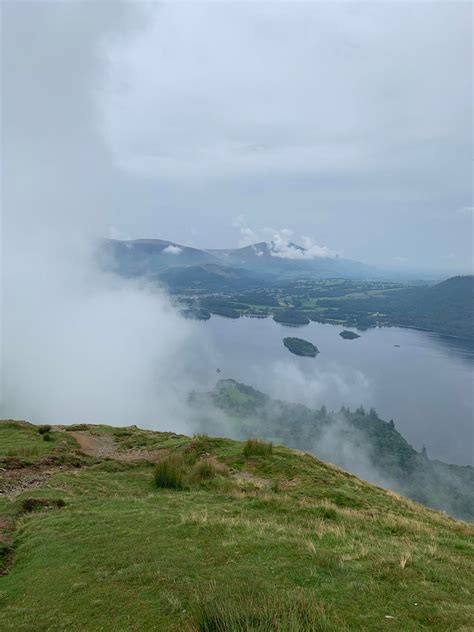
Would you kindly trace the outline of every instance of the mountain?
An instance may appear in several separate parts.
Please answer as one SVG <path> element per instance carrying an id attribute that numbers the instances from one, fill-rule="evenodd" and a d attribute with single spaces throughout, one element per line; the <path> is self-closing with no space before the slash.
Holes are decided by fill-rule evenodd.
<path id="1" fill-rule="evenodd" d="M 165 270 L 190 266 L 215 265 L 246 270 L 256 276 L 270 281 L 275 278 L 290 279 L 297 277 L 326 278 L 344 277 L 351 278 L 377 278 L 381 273 L 375 268 L 361 263 L 337 257 L 312 257 L 308 250 L 290 242 L 286 244 L 284 252 L 278 250 L 275 244 L 262 242 L 242 248 L 222 250 L 201 250 L 184 246 L 173 242 L 155 239 L 140 239 L 131 241 L 103 240 L 101 246 L 101 259 L 108 267 L 125 276 L 139 276 L 160 277 Z M 181 274 L 177 276 L 182 283 L 186 275 Z"/>
<path id="2" fill-rule="evenodd" d="M 237 266 L 268 274 L 269 273 L 290 278 L 294 276 L 302 277 L 307 276 L 323 278 L 350 277 L 361 278 L 378 277 L 379 273 L 377 269 L 362 263 L 335 256 L 317 257 L 311 256 L 310 251 L 292 242 L 287 243 L 282 251 L 273 243 L 261 242 L 241 248 L 226 250 L 207 250 L 206 252 L 229 265 Z"/>
<path id="3" fill-rule="evenodd" d="M 199 427 L 213 434 L 225 423 L 233 437 L 238 439 L 250 436 L 260 436 L 292 447 L 311 451 L 320 458 L 331 461 L 359 476 L 383 485 L 431 507 L 444 510 L 461 518 L 474 520 L 474 468 L 469 466 L 457 466 L 430 459 L 426 453 L 416 451 L 396 429 L 393 423 L 382 420 L 373 409 L 368 412 L 361 408 L 353 412 L 345 408 L 336 413 L 327 411 L 324 406 L 321 410 L 312 410 L 303 405 L 274 400 L 253 388 L 229 379 L 219 381 L 213 391 L 206 393 L 196 393 L 192 395 L 193 410 L 197 411 L 200 406 L 204 413 L 198 422 Z M 209 412 L 213 408 L 219 412 L 213 416 Z"/>
<path id="4" fill-rule="evenodd" d="M 213 263 L 189 266 L 177 266 L 166 269 L 159 274 L 159 277 L 162 282 L 174 289 L 181 289 L 204 288 L 210 291 L 221 291 L 227 289 L 237 290 L 260 286 L 262 282 L 262 278 L 243 268 L 236 268 Z"/>
<path id="5" fill-rule="evenodd" d="M 0 601 L 0 629 L 5 631 L 34 630 L 39 632 L 86 631 L 247 632 L 347 632 L 351 630 L 467 630 L 472 628 L 473 525 L 457 521 L 359 479 L 308 454 L 255 440 L 244 443 L 200 434 L 193 437 L 141 429 L 83 425 L 55 427 L 49 430 L 24 422 L 0 421 Z"/>
<path id="6" fill-rule="evenodd" d="M 181 267 L 207 264 L 211 263 L 219 264 L 219 260 L 211 255 L 201 250 L 181 245 L 168 241 L 156 239 L 143 239 L 124 241 L 107 239 L 102 241 L 99 253 L 102 261 L 105 265 L 120 274 L 126 277 L 159 275 L 162 271 L 175 267 Z"/>

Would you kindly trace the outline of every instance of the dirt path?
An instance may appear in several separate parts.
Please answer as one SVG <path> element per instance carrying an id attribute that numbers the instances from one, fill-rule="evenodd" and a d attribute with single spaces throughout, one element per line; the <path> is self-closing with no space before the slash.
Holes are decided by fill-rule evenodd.
<path id="1" fill-rule="evenodd" d="M 78 443 L 82 452 L 88 456 L 99 457 L 110 457 L 117 458 L 117 454 L 114 439 L 109 436 L 99 436 L 93 435 L 88 432 L 76 431 L 68 431 L 68 434 L 74 437 Z"/>
<path id="2" fill-rule="evenodd" d="M 162 459 L 170 450 L 162 449 L 150 451 L 139 449 L 130 449 L 126 451 L 119 451 L 113 437 L 105 435 L 94 435 L 84 431 L 68 431 L 67 433 L 75 438 L 84 454 L 98 458 L 110 458 L 122 461 L 129 461 L 144 460 L 156 462 Z"/>

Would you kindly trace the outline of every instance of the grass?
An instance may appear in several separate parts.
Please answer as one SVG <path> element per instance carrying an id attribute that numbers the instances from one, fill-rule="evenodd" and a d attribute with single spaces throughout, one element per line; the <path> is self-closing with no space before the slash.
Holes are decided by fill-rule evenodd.
<path id="1" fill-rule="evenodd" d="M 246 458 L 253 456 L 264 456 L 272 454 L 273 450 L 273 446 L 272 443 L 262 441 L 257 439 L 249 438 L 245 443 L 243 449 L 243 453 Z"/>
<path id="2" fill-rule="evenodd" d="M 201 632 L 278 632 L 320 632 L 343 631 L 343 627 L 335 627 L 328 621 L 324 609 L 313 594 L 310 598 L 304 591 L 288 591 L 283 600 L 277 602 L 269 595 L 263 594 L 258 590 L 256 595 L 249 589 L 240 589 L 237 594 L 229 594 L 219 598 L 202 595 L 201 600 L 196 610 L 196 631 Z M 247 610 L 242 610 L 240 604 L 247 603 Z"/>
<path id="3" fill-rule="evenodd" d="M 156 487 L 178 490 L 185 488 L 185 461 L 181 455 L 171 455 L 162 461 L 156 466 L 154 478 Z"/>
<path id="4" fill-rule="evenodd" d="M 204 436 L 189 438 L 178 435 L 129 429 L 130 435 L 119 438 L 119 429 L 92 427 L 93 434 L 110 434 L 123 451 L 122 440 L 142 442 L 145 432 L 147 451 L 153 444 L 161 463 L 175 459 L 187 478 L 194 472 L 198 481 L 179 489 L 155 487 L 156 465 L 148 461 L 127 462 L 94 460 L 80 468 L 54 470 L 45 482 L 0 499 L 1 520 L 14 522 L 11 545 L 4 544 L 10 560 L 8 574 L 0 578 L 0 627 L 1 631 L 162 630 L 181 632 L 297 631 L 434 630 L 472 630 L 474 528 L 364 482 L 306 454 L 277 446 L 256 458 L 244 456 L 244 443 Z M 44 506 L 26 514 L 21 509 L 23 499 L 64 500 L 64 507 Z"/>
<path id="5" fill-rule="evenodd" d="M 32 462 L 40 458 L 45 458 L 70 452 L 77 445 L 75 441 L 65 433 L 48 430 L 40 432 L 38 428 L 44 429 L 46 426 L 35 426 L 27 422 L 21 421 L 8 420 L 0 422 L 0 462 L 6 458 L 16 458 L 24 460 L 26 462 Z"/>
<path id="6" fill-rule="evenodd" d="M 156 465 L 154 477 L 155 485 L 160 488 L 179 490 L 188 489 L 194 486 L 199 486 L 215 478 L 219 475 L 225 477 L 228 473 L 224 465 L 218 465 L 210 459 L 199 458 L 194 450 L 188 450 L 178 453 L 172 454 L 166 457 Z"/>

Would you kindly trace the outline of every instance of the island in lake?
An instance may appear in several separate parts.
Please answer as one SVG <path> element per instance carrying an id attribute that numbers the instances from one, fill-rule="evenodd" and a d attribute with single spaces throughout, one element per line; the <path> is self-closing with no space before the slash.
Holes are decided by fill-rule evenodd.
<path id="1" fill-rule="evenodd" d="M 299 338 L 293 337 L 285 337 L 283 341 L 284 346 L 291 352 L 297 355 L 305 357 L 315 357 L 319 352 L 318 348 L 310 342 Z"/>
<path id="2" fill-rule="evenodd" d="M 356 333 L 348 330 L 344 330 L 339 334 L 342 338 L 352 340 L 352 339 L 361 338 L 359 337 L 361 336 Z"/>

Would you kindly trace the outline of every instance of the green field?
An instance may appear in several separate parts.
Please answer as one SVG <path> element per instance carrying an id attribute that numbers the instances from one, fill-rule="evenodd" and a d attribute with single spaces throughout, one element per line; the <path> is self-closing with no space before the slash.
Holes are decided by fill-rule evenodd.
<path id="1" fill-rule="evenodd" d="M 277 446 L 246 446 L 242 442 L 198 436 L 192 438 L 166 433 L 96 426 L 76 427 L 76 434 L 57 428 L 51 442 L 44 442 L 34 426 L 25 423 L 0 422 L 2 447 L 0 499 L 3 569 L 0 579 L 0 629 L 13 631 L 100 630 L 251 631 L 437 630 L 472 631 L 474 612 L 472 601 L 474 560 L 473 527 L 366 483 L 307 454 Z M 157 488 L 154 478 L 157 463 L 171 462 L 183 469 L 184 481 L 179 489 Z M 26 508 L 34 497 L 44 504 L 31 512 Z M 83 455 L 76 440 L 88 442 L 87 453 Z M 53 505 L 59 499 L 65 502 L 64 508 Z"/>

